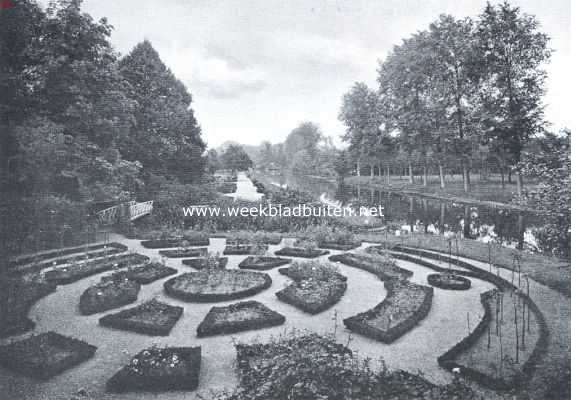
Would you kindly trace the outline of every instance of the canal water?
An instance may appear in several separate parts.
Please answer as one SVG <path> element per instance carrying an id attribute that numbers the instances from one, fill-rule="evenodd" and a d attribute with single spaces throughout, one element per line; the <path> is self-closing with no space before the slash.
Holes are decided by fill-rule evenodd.
<path id="1" fill-rule="evenodd" d="M 383 220 L 398 227 L 401 231 L 429 233 L 443 235 L 458 234 L 466 238 L 493 243 L 512 248 L 526 249 L 535 252 L 540 251 L 533 229 L 541 224 L 536 215 L 515 210 L 509 210 L 483 206 L 466 205 L 446 200 L 432 199 L 416 195 L 412 195 L 367 188 L 363 186 L 339 185 L 335 181 L 314 177 L 297 178 L 293 176 L 276 175 L 269 178 L 272 182 L 281 186 L 293 188 L 311 193 L 322 201 L 329 202 L 337 202 L 342 206 L 362 207 L 383 207 Z"/>

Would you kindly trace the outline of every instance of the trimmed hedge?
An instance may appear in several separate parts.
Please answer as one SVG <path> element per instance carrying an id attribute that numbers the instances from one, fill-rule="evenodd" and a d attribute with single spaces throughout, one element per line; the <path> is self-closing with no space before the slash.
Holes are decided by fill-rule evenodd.
<path id="1" fill-rule="evenodd" d="M 189 266 L 198 270 L 207 269 L 208 265 L 207 266 L 208 260 L 205 258 L 195 258 L 191 259 L 183 259 L 182 264 Z M 224 269 L 228 262 L 228 257 L 219 257 L 218 260 L 218 265 L 215 266 L 215 268 Z M 214 267 L 211 264 L 210 267 Z"/>
<path id="2" fill-rule="evenodd" d="M 182 307 L 172 306 L 154 299 L 137 306 L 114 314 L 107 315 L 99 319 L 99 324 L 106 327 L 131 331 L 143 334 L 158 336 L 167 336 L 182 315 L 184 310 Z M 139 316 L 139 320 L 133 318 Z"/>
<path id="3" fill-rule="evenodd" d="M 470 289 L 471 285 L 471 281 L 464 277 L 452 274 L 429 274 L 427 277 L 427 282 L 431 285 L 441 289 L 450 290 L 466 290 Z"/>
<path id="4" fill-rule="evenodd" d="M 324 249 L 336 250 L 347 251 L 358 247 L 361 246 L 362 242 L 358 241 L 360 242 L 325 242 L 319 243 L 318 247 Z"/>
<path id="5" fill-rule="evenodd" d="M 182 237 L 182 238 L 157 239 L 151 240 L 142 240 L 141 243 L 142 246 L 149 249 L 156 249 L 177 247 L 182 246 L 183 242 L 187 242 L 189 246 L 207 246 L 211 243 L 208 237 L 202 239 L 192 238 L 185 239 L 187 238 Z"/>
<path id="6" fill-rule="evenodd" d="M 97 347 L 88 344 L 79 340 L 63 336 L 54 332 L 47 332 L 7 345 L 0 347 L 0 364 L 9 369 L 24 375 L 43 380 L 50 378 L 93 357 Z M 60 356 L 56 356 L 59 352 Z"/>
<path id="7" fill-rule="evenodd" d="M 243 269 L 262 270 L 269 270 L 281 266 L 285 265 L 291 262 L 291 260 L 279 257 L 257 256 L 250 256 L 239 263 L 239 268 Z"/>
<path id="8" fill-rule="evenodd" d="M 162 257 L 163 256 L 170 258 L 198 257 L 204 257 L 207 253 L 207 248 L 184 248 L 186 249 L 164 250 L 160 250 L 159 253 Z"/>
<path id="9" fill-rule="evenodd" d="M 198 387 L 201 362 L 201 347 L 171 347 L 163 349 L 153 348 L 142 351 L 133 358 L 130 364 L 118 371 L 107 383 L 107 390 L 115 393 L 128 392 L 149 391 L 153 392 L 164 391 L 186 390 L 191 391 Z"/>
<path id="10" fill-rule="evenodd" d="M 257 301 L 247 301 L 229 305 L 224 307 L 212 307 L 207 315 L 197 328 L 197 336 L 200 337 L 222 334 L 226 334 L 277 326 L 285 323 L 285 317 Z M 235 312 L 240 318 L 239 320 L 232 316 Z M 252 312 L 252 315 L 241 315 L 248 312 Z"/>
<path id="11" fill-rule="evenodd" d="M 80 298 L 79 309 L 82 315 L 90 315 L 126 305 L 136 301 L 140 290 L 140 284 L 127 278 L 127 274 L 123 272 L 121 273 L 115 273 L 110 276 L 103 277 L 99 283 L 90 287 L 84 291 Z"/>
<path id="12" fill-rule="evenodd" d="M 381 262 L 373 257 L 365 255 L 349 253 L 335 255 L 331 256 L 328 259 L 333 262 L 339 262 L 349 266 L 361 269 L 376 275 L 382 280 L 397 278 L 408 278 L 414 275 L 412 271 L 397 266 L 395 262 L 387 257 L 387 261 Z"/>
<path id="13" fill-rule="evenodd" d="M 46 272 L 45 277 L 48 282 L 52 282 L 58 285 L 63 285 L 73 283 L 83 278 L 113 269 L 119 269 L 134 265 L 145 263 L 149 261 L 149 257 L 134 253 L 136 254 L 124 254 L 113 256 L 100 260 L 96 260 L 80 264 L 74 264 L 67 267 L 62 267 Z"/>
<path id="14" fill-rule="evenodd" d="M 258 250 L 262 250 L 267 251 L 268 247 L 265 243 L 264 245 L 246 244 L 235 244 L 233 245 L 226 245 L 223 254 L 226 255 L 248 255 L 255 254 Z"/>
<path id="15" fill-rule="evenodd" d="M 142 285 L 149 284 L 155 281 L 177 273 L 178 270 L 164 265 L 159 263 L 149 263 L 133 268 L 128 269 L 126 272 L 129 279 L 134 281 Z"/>
<path id="16" fill-rule="evenodd" d="M 315 258 L 326 255 L 330 253 L 328 250 L 314 249 L 309 249 L 298 247 L 285 247 L 276 251 L 275 250 L 275 254 L 279 256 L 297 257 L 306 258 Z"/>
<path id="17" fill-rule="evenodd" d="M 385 299 L 372 309 L 343 320 L 346 327 L 351 330 L 366 336 L 385 343 L 391 343 L 412 329 L 422 320 L 428 315 L 431 307 L 433 295 L 433 288 L 406 282 L 406 285 L 412 287 L 416 290 L 422 291 L 424 295 L 422 303 L 412 313 L 410 317 L 385 330 L 378 329 L 368 324 L 367 320 L 375 316 L 385 308 L 390 306 L 397 290 L 399 290 L 398 285 L 402 285 L 404 281 L 399 281 L 395 279 L 390 279 L 385 281 L 385 286 L 387 290 L 387 295 Z"/>
<path id="18" fill-rule="evenodd" d="M 272 283 L 270 276 L 264 273 L 259 272 L 236 270 L 221 270 L 219 271 L 204 271 L 185 273 L 176 277 L 172 278 L 164 283 L 164 289 L 167 294 L 175 298 L 190 302 L 214 302 L 234 300 L 254 295 L 270 287 Z M 197 283 L 204 283 L 205 287 L 209 278 L 216 274 L 242 274 L 242 278 L 251 279 L 252 281 L 248 287 L 240 290 L 234 290 L 222 293 L 207 293 L 197 290 L 188 290 L 178 289 L 174 286 L 181 281 L 198 281 Z"/>

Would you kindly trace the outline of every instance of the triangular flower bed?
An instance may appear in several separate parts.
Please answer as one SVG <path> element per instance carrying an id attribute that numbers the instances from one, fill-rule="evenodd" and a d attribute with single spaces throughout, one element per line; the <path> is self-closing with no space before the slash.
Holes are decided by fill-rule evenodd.
<path id="1" fill-rule="evenodd" d="M 170 258 L 174 258 L 197 257 L 201 257 L 207 255 L 207 248 L 183 248 L 185 249 L 163 250 L 159 251 L 160 255 Z"/>
<path id="2" fill-rule="evenodd" d="M 208 237 L 202 238 L 183 238 L 171 238 L 163 239 L 145 240 L 141 241 L 141 245 L 146 248 L 152 249 L 156 249 L 177 247 L 185 245 L 190 246 L 207 246 L 211 243 Z"/>
<path id="3" fill-rule="evenodd" d="M 194 390 L 198 387 L 201 362 L 201 347 L 176 347 L 158 348 L 154 347 L 142 351 L 133 358 L 129 364 L 117 372 L 107 383 L 107 390 L 111 392 L 134 392 L 149 391 L 153 392 L 183 390 Z"/>
<path id="4" fill-rule="evenodd" d="M 134 268 L 130 268 L 127 272 L 127 277 L 132 280 L 141 284 L 148 284 L 160 279 L 164 278 L 168 276 L 176 274 L 178 270 L 164 265 L 160 263 L 148 263 Z"/>
<path id="5" fill-rule="evenodd" d="M 126 272 L 119 272 L 111 275 L 103 277 L 99 283 L 90 287 L 84 291 L 80 298 L 79 308 L 82 315 L 89 315 L 105 311 L 132 303 L 136 301 L 140 290 L 140 284 L 128 278 Z"/>
<path id="6" fill-rule="evenodd" d="M 39 379 L 47 379 L 58 374 L 91 358 L 94 354 L 97 348 L 84 342 L 63 336 L 54 332 L 47 332 L 12 344 L 0 347 L 0 364 L 9 369 L 27 376 Z"/>
<path id="7" fill-rule="evenodd" d="M 316 258 L 325 255 L 329 254 L 329 250 L 314 249 L 310 249 L 299 247 L 285 247 L 276 251 L 275 254 L 279 256 L 297 257 L 306 258 Z"/>
<path id="8" fill-rule="evenodd" d="M 284 316 L 270 309 L 263 304 L 256 301 L 247 301 L 229 305 L 224 307 L 212 307 L 205 318 L 197 328 L 197 335 L 200 337 L 221 334 L 225 334 L 239 332 L 247 330 L 260 329 L 280 325 L 286 321 Z"/>
<path id="9" fill-rule="evenodd" d="M 167 294 L 171 296 L 185 301 L 196 302 L 209 302 L 233 300 L 254 295 L 270 287 L 272 282 L 270 276 L 264 273 L 258 272 L 238 270 L 207 270 L 182 274 L 168 280 L 164 284 L 164 289 Z"/>
<path id="10" fill-rule="evenodd" d="M 149 335 L 163 336 L 167 336 L 170 332 L 183 313 L 183 308 L 169 305 L 153 299 L 138 306 L 112 314 L 100 318 L 99 323 L 103 326 L 131 331 Z"/>
<path id="11" fill-rule="evenodd" d="M 200 258 L 186 259 L 182 260 L 182 264 L 189 266 L 198 270 L 207 269 L 223 269 L 227 266 L 228 258 L 226 257 L 219 257 L 221 258 L 214 259 Z"/>
<path id="12" fill-rule="evenodd" d="M 292 260 L 288 259 L 279 257 L 259 256 L 250 256 L 245 259 L 239 264 L 239 268 L 245 269 L 260 270 L 267 270 L 288 264 Z"/>
<path id="13" fill-rule="evenodd" d="M 314 263 L 316 265 L 306 264 L 295 264 L 289 268 L 282 268 L 278 271 L 296 281 L 294 283 L 276 293 L 276 296 L 282 301 L 298 308 L 305 312 L 312 314 L 317 314 L 329 308 L 338 302 L 343 295 L 347 288 L 346 277 L 320 264 Z"/>
<path id="14" fill-rule="evenodd" d="M 267 251 L 268 247 L 266 244 L 259 245 L 251 244 L 233 244 L 229 245 L 226 245 L 223 254 L 226 255 L 249 255 L 254 254 L 259 251 Z"/>

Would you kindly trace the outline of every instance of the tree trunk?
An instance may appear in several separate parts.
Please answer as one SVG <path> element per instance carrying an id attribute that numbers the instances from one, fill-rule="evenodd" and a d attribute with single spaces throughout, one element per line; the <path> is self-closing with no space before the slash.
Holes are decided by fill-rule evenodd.
<path id="1" fill-rule="evenodd" d="M 440 164 L 438 165 L 439 171 L 440 183 L 440 187 L 441 189 L 445 189 L 445 185 L 444 172 L 442 164 Z"/>
<path id="2" fill-rule="evenodd" d="M 523 183 L 523 179 L 519 171 L 516 171 L 516 175 L 517 191 L 517 195 L 520 196 L 522 195 Z"/>
<path id="3" fill-rule="evenodd" d="M 427 168 L 425 164 L 423 167 L 423 177 L 422 175 L 423 182 L 423 186 L 425 186 L 426 187 L 428 182 L 427 181 Z"/>
<path id="4" fill-rule="evenodd" d="M 370 168 L 370 177 L 373 178 L 374 176 L 374 165 L 371 165 Z"/>
<path id="5" fill-rule="evenodd" d="M 501 181 L 501 185 L 502 189 L 505 188 L 505 175 L 503 166 L 500 166 Z"/>
<path id="6" fill-rule="evenodd" d="M 510 183 L 511 185 L 512 181 L 512 172 L 510 168 L 508 171 L 508 183 Z"/>
<path id="7" fill-rule="evenodd" d="M 361 175 L 360 167 L 360 163 L 358 160 L 357 164 L 356 169 L 357 167 L 357 176 L 360 177 Z"/>
<path id="8" fill-rule="evenodd" d="M 441 234 L 444 234 L 445 230 L 445 215 L 446 207 L 444 202 L 441 202 L 440 205 L 440 230 Z"/>
<path id="9" fill-rule="evenodd" d="M 414 179 L 413 172 L 412 163 L 409 163 L 408 167 L 409 169 L 409 181 L 412 185 L 414 183 Z"/>
<path id="10" fill-rule="evenodd" d="M 390 172 L 391 174 L 390 169 L 390 165 L 387 165 L 386 170 L 386 181 L 387 185 L 390 185 L 391 183 Z"/>
<path id="11" fill-rule="evenodd" d="M 466 193 L 470 192 L 470 188 L 469 171 L 464 161 L 462 161 L 461 164 L 462 169 L 462 173 L 464 188 L 464 192 Z"/>

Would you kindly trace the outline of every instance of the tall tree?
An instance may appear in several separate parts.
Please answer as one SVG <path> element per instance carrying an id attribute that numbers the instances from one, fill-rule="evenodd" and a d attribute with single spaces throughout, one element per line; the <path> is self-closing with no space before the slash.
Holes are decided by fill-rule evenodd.
<path id="1" fill-rule="evenodd" d="M 135 111 L 135 126 L 131 135 L 121 143 L 121 148 L 127 159 L 141 161 L 144 167 L 156 173 L 176 176 L 185 181 L 194 180 L 201 174 L 206 164 L 202 154 L 206 146 L 201 137 L 201 130 L 195 118 L 192 108 L 192 97 L 185 87 L 164 64 L 149 41 L 140 43 L 125 57 L 120 62 L 120 72 L 129 84 L 128 93 L 129 97 L 136 102 Z"/>
<path id="2" fill-rule="evenodd" d="M 233 172 L 240 171 L 244 171 L 252 167 L 253 167 L 253 163 L 249 156 L 244 150 L 242 146 L 236 145 L 229 145 L 222 155 L 221 158 L 223 167 L 232 171 Z"/>
<path id="3" fill-rule="evenodd" d="M 545 91 L 546 72 L 541 67 L 550 59 L 551 51 L 547 46 L 549 39 L 547 35 L 539 31 L 540 26 L 535 17 L 522 13 L 519 8 L 505 2 L 498 5 L 488 4 L 480 17 L 478 25 L 478 36 L 480 47 L 480 53 L 484 60 L 486 83 L 482 91 L 482 101 L 485 114 L 485 122 L 487 135 L 497 153 L 507 155 L 512 165 L 520 161 L 523 147 L 529 137 L 543 130 L 545 125 L 542 98 Z M 521 192 L 521 178 L 517 174 L 518 191 Z"/>

